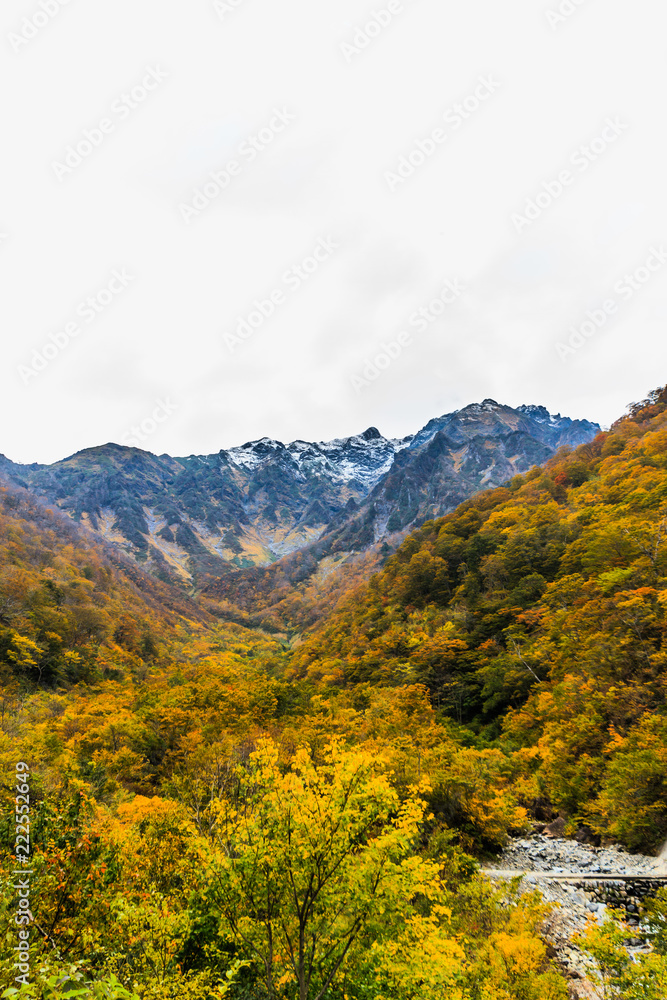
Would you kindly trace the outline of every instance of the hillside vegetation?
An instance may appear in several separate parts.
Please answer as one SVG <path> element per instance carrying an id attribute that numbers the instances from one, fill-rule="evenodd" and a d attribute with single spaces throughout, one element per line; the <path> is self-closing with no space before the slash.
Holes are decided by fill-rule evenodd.
<path id="1" fill-rule="evenodd" d="M 167 638 L 212 620 L 208 614 L 177 591 L 143 574 L 131 561 L 93 535 L 80 529 L 61 513 L 43 506 L 24 491 L 0 487 L 0 668 L 4 684 L 17 691 L 17 682 L 29 688 L 31 682 L 47 686 L 94 680 L 137 669 L 159 656 Z"/>
<path id="2" fill-rule="evenodd" d="M 667 389 L 657 391 L 594 441 L 511 480 L 506 487 L 477 495 L 440 521 L 429 522 L 408 538 L 379 574 L 352 595 L 319 632 L 295 652 L 292 675 L 335 686 L 424 684 L 440 716 L 452 719 L 526 764 L 521 798 L 529 807 L 544 799 L 576 822 L 582 821 L 637 848 L 656 848 L 667 837 L 667 616 Z"/>
<path id="3" fill-rule="evenodd" d="M 536 819 L 562 814 L 569 824 L 636 849 L 653 850 L 667 837 L 667 733 L 665 647 L 667 585 L 667 390 L 659 390 L 595 440 L 470 501 L 411 535 L 370 581 L 321 606 L 327 619 L 294 642 L 216 618 L 168 584 L 153 580 L 112 548 L 19 490 L 0 493 L 0 758 L 3 806 L 0 935 L 7 945 L 0 969 L 10 984 L 15 940 L 15 764 L 24 762 L 30 777 L 33 980 L 19 996 L 143 998 L 298 1000 L 566 1000 L 567 987 L 539 935 L 544 909 L 537 893 L 520 897 L 512 886 L 494 889 L 478 873 L 478 862 Z M 665 942 L 660 938 L 650 964 L 628 972 L 623 990 L 662 1000 L 666 978 Z M 665 926 L 665 904 L 657 903 L 656 926 Z"/>

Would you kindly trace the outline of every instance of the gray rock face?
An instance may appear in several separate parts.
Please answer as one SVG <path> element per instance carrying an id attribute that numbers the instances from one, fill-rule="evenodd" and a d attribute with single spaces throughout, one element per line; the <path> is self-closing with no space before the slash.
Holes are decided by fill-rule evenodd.
<path id="1" fill-rule="evenodd" d="M 521 405 L 515 409 L 498 403 L 491 399 L 485 399 L 482 403 L 470 405 L 462 409 L 432 420 L 414 436 L 410 444 L 411 449 L 416 449 L 429 442 L 439 433 L 443 433 L 452 441 L 460 445 L 482 435 L 487 438 L 502 438 L 510 433 L 529 436 L 554 451 L 564 445 L 575 447 L 592 439 L 600 430 L 598 425 L 585 420 L 573 420 L 558 414 L 552 416 L 545 407 L 536 405 Z"/>
<path id="2" fill-rule="evenodd" d="M 376 485 L 358 511 L 343 524 L 330 526 L 327 533 L 329 548 L 332 552 L 353 550 L 358 551 L 394 532 L 403 532 L 447 513 L 478 491 L 500 486 L 516 475 L 544 462 L 562 446 L 576 447 L 593 439 L 600 431 L 598 424 L 550 415 L 543 406 L 523 406 L 513 409 L 488 399 L 431 421 L 411 439 L 408 446 L 397 454 L 389 471 Z"/>
<path id="3" fill-rule="evenodd" d="M 564 819 L 560 816 L 555 820 L 544 828 L 544 834 L 548 836 L 558 837 L 563 834 L 566 824 Z"/>
<path id="4" fill-rule="evenodd" d="M 48 502 L 55 503 L 74 518 L 147 563 L 147 568 L 188 579 L 200 568 L 215 574 L 224 572 L 227 563 L 237 568 L 268 564 L 317 538 L 333 518 L 357 507 L 390 468 L 397 453 L 411 441 L 387 440 L 373 427 L 362 434 L 330 442 L 312 443 L 297 440 L 288 445 L 266 438 L 208 456 L 174 458 L 112 444 L 86 450 L 50 466 L 21 466 L 6 461 L 0 463 L 0 476 L 12 484 L 22 486 Z"/>

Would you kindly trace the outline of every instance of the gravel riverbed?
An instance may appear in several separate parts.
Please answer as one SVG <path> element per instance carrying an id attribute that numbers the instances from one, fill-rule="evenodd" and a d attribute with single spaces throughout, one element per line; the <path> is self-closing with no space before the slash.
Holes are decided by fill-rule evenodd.
<path id="1" fill-rule="evenodd" d="M 598 847 L 544 834 L 535 834 L 528 837 L 512 840 L 497 859 L 483 867 L 492 878 L 508 878 L 523 873 L 522 891 L 539 890 L 546 901 L 557 905 L 543 927 L 543 936 L 553 951 L 554 957 L 569 980 L 570 994 L 573 1000 L 601 1000 L 590 978 L 594 964 L 577 946 L 574 939 L 593 922 L 603 923 L 611 908 L 624 909 L 629 925 L 637 937 L 630 938 L 628 947 L 631 952 L 649 951 L 648 946 L 641 936 L 640 918 L 644 898 L 655 890 L 654 878 L 667 875 L 663 861 L 658 858 L 629 853 L 620 845 Z M 631 882 L 613 879 L 613 875 L 633 877 Z M 577 876 L 588 876 L 591 881 L 578 880 Z"/>

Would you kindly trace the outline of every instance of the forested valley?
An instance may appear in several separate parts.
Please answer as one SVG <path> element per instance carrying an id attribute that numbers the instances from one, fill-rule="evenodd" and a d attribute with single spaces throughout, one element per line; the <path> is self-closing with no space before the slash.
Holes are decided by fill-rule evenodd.
<path id="1" fill-rule="evenodd" d="M 570 837 L 578 832 L 640 852 L 657 854 L 667 835 L 667 392 L 658 389 L 589 443 L 567 450 L 413 531 L 370 577 L 350 572 L 348 590 L 284 633 L 245 626 L 227 606 L 149 577 L 131 560 L 18 487 L 0 489 L 0 756 L 2 764 L 2 952 L 3 996 L 288 1000 L 556 1000 L 568 998 L 568 984 L 539 932 L 546 908 L 538 892 L 488 880 L 479 870 L 509 839 L 560 816 Z M 667 894 L 653 903 L 654 951 L 630 969 L 621 961 L 618 926 L 592 927 L 583 943 L 606 970 L 607 997 L 663 999 L 667 996 Z M 19 761 L 30 791 L 31 984 L 16 983 L 16 774 Z"/>

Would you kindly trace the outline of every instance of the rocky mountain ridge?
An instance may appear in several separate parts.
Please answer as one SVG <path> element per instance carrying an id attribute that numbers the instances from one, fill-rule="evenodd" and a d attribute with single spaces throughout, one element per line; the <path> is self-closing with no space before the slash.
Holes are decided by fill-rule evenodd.
<path id="1" fill-rule="evenodd" d="M 409 530 L 428 520 L 443 516 L 478 491 L 499 486 L 516 475 L 544 462 L 562 446 L 575 447 L 591 440 L 601 430 L 597 424 L 549 414 L 543 406 L 524 405 L 514 409 L 486 398 L 481 404 L 473 404 L 431 421 L 412 438 L 408 446 L 397 454 L 390 469 L 371 491 L 365 503 L 342 523 L 333 523 L 327 530 L 328 551 L 361 550 L 393 533 Z"/>
<path id="2" fill-rule="evenodd" d="M 268 565 L 317 541 L 323 555 L 363 551 L 377 542 L 448 511 L 480 489 L 496 486 L 550 457 L 561 445 L 575 446 L 592 439 L 600 430 L 597 424 L 549 414 L 543 406 L 524 406 L 514 409 L 489 399 L 430 421 L 420 432 L 401 439 L 385 439 L 374 426 L 356 436 L 316 443 L 299 440 L 286 444 L 267 437 L 209 455 L 174 458 L 112 443 L 85 450 L 52 465 L 19 465 L 0 456 L 0 479 L 21 486 L 124 549 L 157 575 L 190 584 L 201 572 L 208 577 L 250 567 Z"/>

